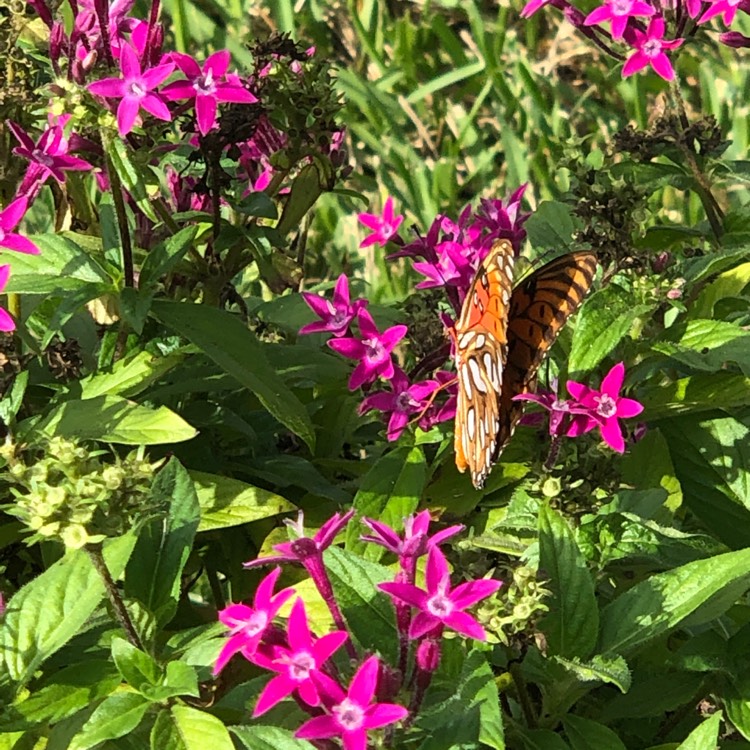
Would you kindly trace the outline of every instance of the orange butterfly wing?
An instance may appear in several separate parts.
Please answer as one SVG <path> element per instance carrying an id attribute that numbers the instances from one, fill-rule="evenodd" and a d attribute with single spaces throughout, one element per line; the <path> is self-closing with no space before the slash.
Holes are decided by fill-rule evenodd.
<path id="1" fill-rule="evenodd" d="M 469 468 L 474 486 L 481 487 L 497 452 L 497 437 L 500 426 L 500 396 L 507 349 L 508 307 L 511 296 L 514 259 L 513 246 L 506 240 L 500 240 L 494 244 L 480 267 L 464 302 L 461 314 L 452 332 L 454 340 L 458 387 L 454 442 L 457 468 L 462 472 Z"/>
<path id="2" fill-rule="evenodd" d="M 523 402 L 513 402 L 513 396 L 535 390 L 538 368 L 566 321 L 577 309 L 591 285 L 596 269 L 596 257 L 590 252 L 570 253 L 554 260 L 532 273 L 511 291 L 514 259 L 512 245 L 502 239 L 494 245 L 478 271 L 453 332 L 458 383 L 459 387 L 455 428 L 456 467 L 462 472 L 469 468 L 474 487 L 481 488 L 493 464 L 509 440 L 523 412 Z"/>

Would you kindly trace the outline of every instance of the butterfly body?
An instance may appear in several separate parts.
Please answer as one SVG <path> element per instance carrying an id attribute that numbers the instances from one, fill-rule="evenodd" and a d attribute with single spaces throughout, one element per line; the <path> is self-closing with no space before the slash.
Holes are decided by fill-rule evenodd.
<path id="1" fill-rule="evenodd" d="M 562 256 L 537 269 L 513 289 L 514 250 L 509 240 L 499 240 L 493 246 L 478 270 L 451 335 L 454 342 L 458 387 L 454 444 L 457 468 L 462 472 L 469 469 L 474 487 L 481 488 L 493 464 L 509 440 L 523 411 L 523 402 L 513 400 L 514 396 L 535 390 L 538 368 L 566 321 L 580 305 L 592 282 L 596 269 L 596 258 L 592 253 L 583 251 Z"/>

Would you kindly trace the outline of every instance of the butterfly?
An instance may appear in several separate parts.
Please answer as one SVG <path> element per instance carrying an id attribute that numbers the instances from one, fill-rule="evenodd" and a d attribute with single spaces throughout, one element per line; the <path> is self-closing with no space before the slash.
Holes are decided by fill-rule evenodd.
<path id="1" fill-rule="evenodd" d="M 454 440 L 456 463 L 460 472 L 469 469 L 473 485 L 480 490 L 492 466 L 510 439 L 524 408 L 524 401 L 513 401 L 514 396 L 535 390 L 539 366 L 567 320 L 576 311 L 591 286 L 597 265 L 596 255 L 583 251 L 562 255 L 534 271 L 513 289 L 514 249 L 508 240 L 497 240 L 483 261 L 464 300 L 460 316 L 450 332 L 454 345 L 458 387 Z"/>

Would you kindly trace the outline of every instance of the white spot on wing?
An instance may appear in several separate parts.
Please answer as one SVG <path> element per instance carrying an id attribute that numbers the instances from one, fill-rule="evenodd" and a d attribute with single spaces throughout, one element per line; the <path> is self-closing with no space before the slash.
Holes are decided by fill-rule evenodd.
<path id="1" fill-rule="evenodd" d="M 468 360 L 468 365 L 473 383 L 477 390 L 482 393 L 487 393 L 487 388 L 482 378 L 478 363 L 473 357 Z"/>
<path id="2" fill-rule="evenodd" d="M 476 348 L 480 348 L 484 347 L 486 340 L 486 338 L 484 334 L 478 334 L 476 338 Z"/>
<path id="3" fill-rule="evenodd" d="M 471 401 L 472 395 L 472 391 L 471 378 L 469 372 L 465 366 L 459 369 L 459 374 L 464 390 L 467 399 Z"/>
<path id="4" fill-rule="evenodd" d="M 470 407 L 467 411 L 467 429 L 469 438 L 473 441 L 475 434 L 475 412 L 474 407 Z"/>

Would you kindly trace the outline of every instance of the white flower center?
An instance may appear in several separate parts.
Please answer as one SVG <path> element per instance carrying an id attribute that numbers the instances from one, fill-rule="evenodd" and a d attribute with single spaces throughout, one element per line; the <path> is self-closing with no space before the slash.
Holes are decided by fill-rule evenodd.
<path id="1" fill-rule="evenodd" d="M 430 613 L 436 617 L 443 618 L 449 615 L 453 612 L 454 606 L 450 599 L 441 593 L 436 594 L 427 601 L 427 608 Z"/>
<path id="2" fill-rule="evenodd" d="M 216 90 L 216 86 L 214 80 L 212 71 L 208 71 L 203 75 L 196 78 L 193 84 L 195 91 L 199 94 L 207 95 L 214 94 Z"/>
<path id="3" fill-rule="evenodd" d="M 660 40 L 656 39 L 651 39 L 646 41 L 642 48 L 642 52 L 649 58 L 654 58 L 658 56 L 661 52 L 662 48 L 662 44 Z"/>
<path id="4" fill-rule="evenodd" d="M 355 731 L 361 728 L 365 716 L 363 708 L 346 697 L 343 701 L 332 709 L 332 713 L 336 718 L 341 727 L 347 731 Z"/>
<path id="5" fill-rule="evenodd" d="M 260 633 L 267 627 L 268 621 L 267 613 L 264 611 L 255 611 L 248 619 L 241 622 L 237 627 L 233 629 L 233 632 L 241 632 L 251 637 Z"/>
<path id="6" fill-rule="evenodd" d="M 314 658 L 309 652 L 303 651 L 298 651 L 287 661 L 288 669 L 288 674 L 291 679 L 297 682 L 304 682 L 310 678 L 310 672 L 316 668 L 316 663 Z"/>
<path id="7" fill-rule="evenodd" d="M 128 91 L 129 95 L 133 97 L 142 98 L 146 95 L 147 91 L 145 87 L 140 81 L 131 81 L 128 85 Z"/>
<path id="8" fill-rule="evenodd" d="M 1 244 L 4 240 L 6 236 L 6 234 L 4 230 L 0 227 L 0 242 Z"/>
<path id="9" fill-rule="evenodd" d="M 632 8 L 632 0 L 613 0 L 610 4 L 611 9 L 614 15 L 619 16 L 625 16 L 629 15 Z"/>
<path id="10" fill-rule="evenodd" d="M 599 415 L 605 418 L 610 418 L 616 415 L 617 409 L 616 401 L 610 396 L 606 394 L 602 394 L 593 398 L 597 405 L 596 410 Z"/>
<path id="11" fill-rule="evenodd" d="M 386 354 L 385 349 L 381 342 L 377 339 L 364 339 L 363 343 L 366 349 L 366 353 L 365 355 L 367 359 L 373 362 L 377 362 L 382 360 Z"/>

